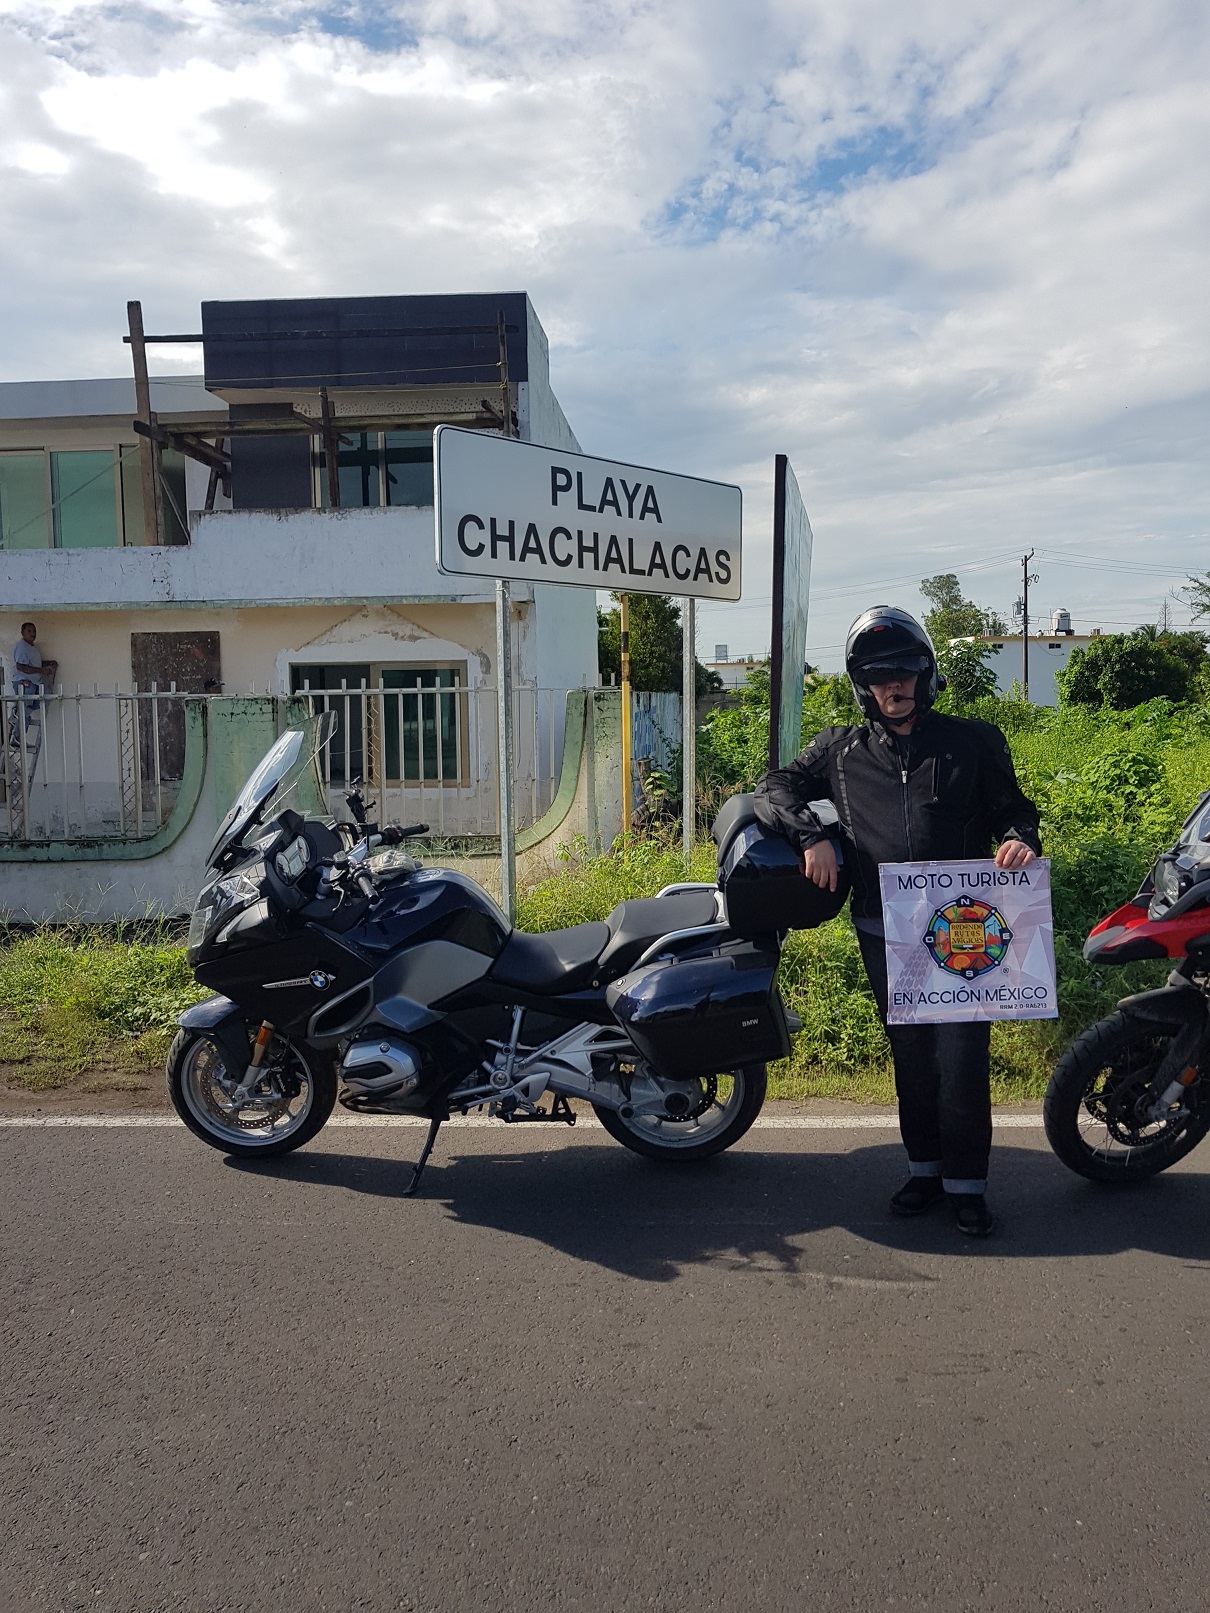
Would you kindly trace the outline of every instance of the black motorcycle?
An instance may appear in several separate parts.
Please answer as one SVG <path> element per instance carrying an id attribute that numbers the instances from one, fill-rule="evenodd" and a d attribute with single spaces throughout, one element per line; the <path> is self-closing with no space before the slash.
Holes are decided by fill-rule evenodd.
<path id="1" fill-rule="evenodd" d="M 699 1160 L 728 1148 L 750 1128 L 766 1096 L 766 1062 L 788 1054 L 792 1026 L 774 982 L 786 923 L 819 923 L 844 901 L 804 880 L 787 845 L 766 840 L 752 818 L 750 797 L 733 798 L 715 825 L 728 892 L 709 884 L 670 884 L 657 897 L 623 902 L 603 921 L 535 935 L 513 929 L 486 891 L 457 871 L 424 867 L 398 849 L 427 828 L 377 827 L 356 787 L 347 796 L 352 822 L 301 816 L 285 800 L 330 738 L 335 719 L 327 714 L 284 733 L 261 761 L 216 834 L 190 927 L 187 956 L 199 982 L 218 993 L 183 1014 L 167 1062 L 169 1093 L 180 1118 L 203 1141 L 231 1155 L 262 1158 L 296 1149 L 322 1129 L 337 1099 L 354 1112 L 424 1115 L 430 1128 L 408 1191 L 414 1191 L 442 1122 L 483 1108 L 503 1122 L 576 1122 L 572 1099 L 587 1101 L 611 1137 L 639 1153 L 660 1160 Z"/>

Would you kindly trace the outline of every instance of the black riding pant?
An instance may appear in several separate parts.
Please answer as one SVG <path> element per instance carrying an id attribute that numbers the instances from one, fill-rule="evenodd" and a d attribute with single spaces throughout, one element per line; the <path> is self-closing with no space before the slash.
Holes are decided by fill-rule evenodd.
<path id="1" fill-rule="evenodd" d="M 987 1175 L 992 1135 L 989 1068 L 990 1025 L 986 1022 L 886 1027 L 893 1055 L 901 1132 L 914 1175 L 941 1175 L 948 1192 L 981 1192 Z M 857 930 L 861 954 L 882 1021 L 886 1024 L 888 996 L 885 945 L 881 936 Z"/>

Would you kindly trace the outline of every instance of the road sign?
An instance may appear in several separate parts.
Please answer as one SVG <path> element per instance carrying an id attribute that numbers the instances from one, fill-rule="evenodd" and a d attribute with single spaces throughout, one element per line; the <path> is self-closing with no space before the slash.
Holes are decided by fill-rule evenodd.
<path id="1" fill-rule="evenodd" d="M 796 479 L 786 455 L 777 454 L 775 464 L 770 740 L 770 769 L 786 767 L 802 750 L 801 732 L 813 534 Z"/>
<path id="2" fill-rule="evenodd" d="M 742 495 L 738 487 L 520 442 L 484 432 L 442 425 L 434 433 L 437 563 L 440 571 L 521 581 L 731 601 L 740 599 Z"/>

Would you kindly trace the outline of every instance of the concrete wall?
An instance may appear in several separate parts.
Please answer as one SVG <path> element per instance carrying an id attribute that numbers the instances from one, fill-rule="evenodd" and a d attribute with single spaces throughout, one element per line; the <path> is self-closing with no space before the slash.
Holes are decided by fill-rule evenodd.
<path id="1" fill-rule="evenodd" d="M 188 709 L 186 774 L 173 816 L 159 834 L 143 843 L 81 842 L 30 847 L 0 844 L 0 917 L 22 921 L 107 920 L 188 913 L 202 881 L 206 854 L 219 822 L 257 761 L 282 729 L 301 715 L 298 703 L 267 699 L 192 702 Z M 534 884 L 563 866 L 559 849 L 582 840 L 590 850 L 608 849 L 621 829 L 620 750 L 620 693 L 616 690 L 574 692 L 568 698 L 567 741 L 558 796 L 542 820 L 518 837 L 518 875 L 524 884 Z M 436 859 L 439 865 L 461 868 L 499 897 L 499 855 L 460 859 Z M 312 780 L 292 802 L 302 812 L 325 811 Z"/>

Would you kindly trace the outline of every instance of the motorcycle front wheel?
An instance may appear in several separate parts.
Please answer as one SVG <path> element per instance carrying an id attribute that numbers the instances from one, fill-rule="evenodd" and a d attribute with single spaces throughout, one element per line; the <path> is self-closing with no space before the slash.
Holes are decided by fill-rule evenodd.
<path id="1" fill-rule="evenodd" d="M 228 1070 L 218 1045 L 193 1031 L 181 1030 L 169 1050 L 166 1071 L 170 1101 L 184 1124 L 205 1143 L 233 1157 L 269 1157 L 289 1152 L 313 1138 L 329 1118 L 337 1097 L 337 1076 L 332 1058 L 274 1036 L 265 1056 L 263 1077 L 245 1100 L 234 1097 L 245 1072 Z"/>
<path id="2" fill-rule="evenodd" d="M 1053 1150 L 1063 1163 L 1082 1176 L 1099 1182 L 1118 1183 L 1141 1180 L 1167 1169 L 1191 1151 L 1210 1131 L 1210 1098 L 1203 1073 L 1191 1084 L 1182 1107 L 1155 1121 L 1148 1116 L 1154 1078 L 1172 1037 L 1169 1031 L 1117 1012 L 1084 1032 L 1063 1054 L 1049 1082 L 1044 1107 L 1045 1130 Z"/>
<path id="3" fill-rule="evenodd" d="M 760 1063 L 722 1074 L 665 1083 L 681 1114 L 622 1116 L 617 1110 L 594 1106 L 596 1115 L 609 1134 L 624 1146 L 651 1159 L 679 1163 L 705 1159 L 728 1149 L 751 1128 L 763 1104 L 766 1092 L 766 1066 Z"/>

